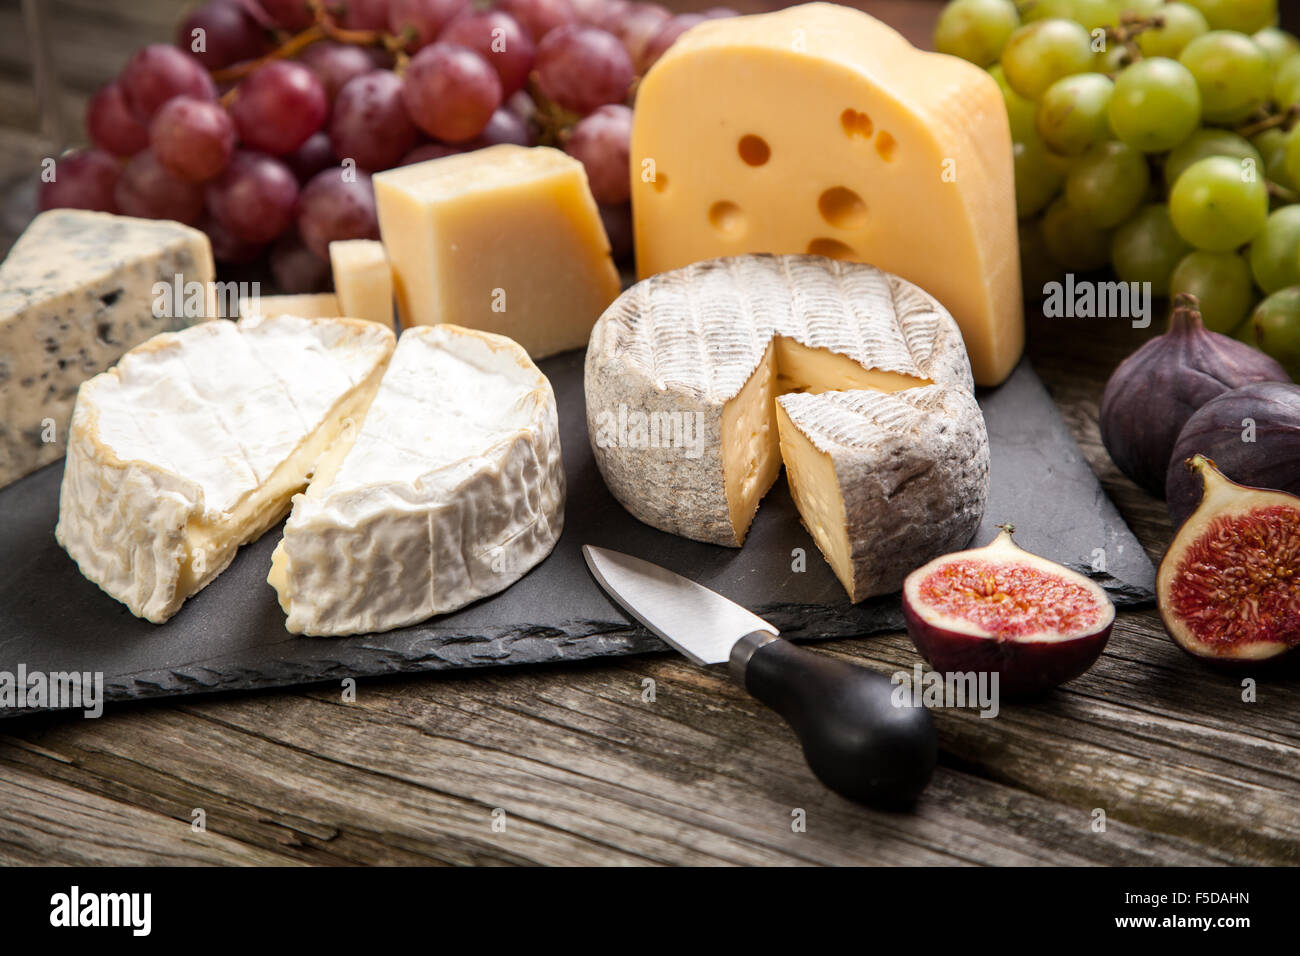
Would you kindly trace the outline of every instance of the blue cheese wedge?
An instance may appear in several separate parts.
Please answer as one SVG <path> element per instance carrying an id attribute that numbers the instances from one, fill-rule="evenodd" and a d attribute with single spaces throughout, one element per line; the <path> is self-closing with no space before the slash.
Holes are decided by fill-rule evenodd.
<path id="1" fill-rule="evenodd" d="M 0 488 L 64 455 L 77 386 L 112 365 L 128 350 L 161 332 L 178 330 L 209 317 L 214 266 L 209 240 L 201 231 L 173 222 L 143 220 L 90 211 L 61 209 L 44 212 L 33 221 L 0 266 Z M 158 283 L 183 291 L 180 297 L 159 298 Z M 199 302 L 199 310 L 184 308 Z"/>
<path id="2" fill-rule="evenodd" d="M 550 384 L 519 344 L 503 336 L 442 324 L 405 329 L 375 398 L 359 427 L 345 434 L 323 458 L 307 491 L 296 497 L 283 539 L 275 550 L 268 582 L 277 590 L 290 632 L 326 636 L 366 633 L 410 625 L 505 589 L 549 554 L 562 531 L 565 489 L 556 404 Z"/>
<path id="3" fill-rule="evenodd" d="M 341 433 L 359 423 L 376 391 L 395 344 L 393 331 L 364 320 L 284 317 L 207 322 L 176 333 L 165 333 L 128 352 L 115 367 L 86 381 L 80 388 L 73 417 L 55 535 L 85 576 L 140 617 L 159 624 L 177 612 L 186 598 L 208 585 L 230 562 L 240 546 L 259 537 L 286 513 L 294 493 L 305 487 L 319 458 Z"/>

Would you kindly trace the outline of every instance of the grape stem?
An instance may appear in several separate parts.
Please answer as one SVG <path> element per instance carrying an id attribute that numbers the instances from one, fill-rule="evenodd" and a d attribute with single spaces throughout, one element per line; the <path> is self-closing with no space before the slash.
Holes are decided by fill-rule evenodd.
<path id="1" fill-rule="evenodd" d="M 1234 130 L 1238 135 L 1248 139 L 1269 129 L 1281 127 L 1285 130 L 1290 130 L 1300 118 L 1300 102 L 1284 110 L 1277 111 L 1251 123 L 1239 127 Z"/>

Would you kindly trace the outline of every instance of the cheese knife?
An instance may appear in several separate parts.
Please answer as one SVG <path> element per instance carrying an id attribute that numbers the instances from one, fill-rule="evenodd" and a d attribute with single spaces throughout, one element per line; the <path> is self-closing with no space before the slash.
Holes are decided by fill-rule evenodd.
<path id="1" fill-rule="evenodd" d="M 595 579 L 617 604 L 669 645 L 700 666 L 728 663 L 733 676 L 749 693 L 778 712 L 796 732 L 811 770 L 825 785 L 849 799 L 874 806 L 897 807 L 911 804 L 928 782 L 937 760 L 937 741 L 932 719 L 925 707 L 894 703 L 895 684 L 882 674 L 805 649 L 779 637 L 779 630 L 743 607 L 689 579 L 647 561 L 607 549 L 584 544 L 583 555 Z"/>

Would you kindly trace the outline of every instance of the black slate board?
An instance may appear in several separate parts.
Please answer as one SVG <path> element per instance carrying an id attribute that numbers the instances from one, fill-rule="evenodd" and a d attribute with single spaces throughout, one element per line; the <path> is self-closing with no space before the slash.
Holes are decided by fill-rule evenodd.
<path id="1" fill-rule="evenodd" d="M 286 633 L 274 590 L 264 582 L 279 528 L 242 550 L 231 567 L 162 626 L 142 622 L 84 578 L 54 538 L 62 464 L 57 462 L 0 491 L 0 672 L 103 672 L 107 701 L 286 685 L 405 672 L 504 664 L 552 662 L 666 649 L 655 637 L 629 623 L 591 580 L 579 550 L 583 542 L 612 547 L 670 567 L 744 604 L 794 638 L 829 638 L 903 629 L 901 609 L 896 595 L 852 606 L 799 520 L 782 478 L 766 499 L 742 550 L 697 543 L 657 531 L 633 519 L 608 493 L 592 458 L 586 434 L 580 351 L 541 362 L 556 391 L 568 484 L 566 527 L 553 555 L 505 592 L 421 625 L 377 635 L 335 639 L 297 637 Z M 1121 605 L 1153 598 L 1154 567 L 1105 495 L 1032 368 L 1024 361 L 1007 383 L 980 395 L 991 438 L 992 492 L 978 542 L 991 539 L 995 524 L 1012 521 L 1020 545 L 1090 574 Z M 1107 572 L 1092 571 L 1096 549 L 1104 549 Z M 792 571 L 795 549 L 804 549 L 806 570 Z M 20 711 L 0 707 L 0 717 Z"/>

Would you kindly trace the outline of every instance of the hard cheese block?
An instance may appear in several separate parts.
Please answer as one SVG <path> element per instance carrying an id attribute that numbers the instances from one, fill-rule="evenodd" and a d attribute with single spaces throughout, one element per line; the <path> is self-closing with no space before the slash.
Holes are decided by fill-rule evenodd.
<path id="1" fill-rule="evenodd" d="M 86 379 L 108 368 L 130 348 L 163 331 L 175 330 L 210 317 L 209 288 L 215 274 L 209 241 L 203 232 L 178 224 L 80 210 L 52 210 L 37 216 L 0 266 L 0 487 L 63 456 L 77 388 Z M 159 283 L 182 292 L 179 305 L 186 306 L 186 288 L 199 291 L 189 301 L 202 304 L 196 314 L 177 307 L 175 295 L 160 296 Z"/>
<path id="2" fill-rule="evenodd" d="M 1011 372 L 1022 350 L 1024 336 L 1009 125 L 998 85 L 985 71 L 956 58 L 916 50 L 897 32 L 862 12 L 819 2 L 769 14 L 707 21 L 686 33 L 649 72 L 639 87 L 632 139 L 633 203 L 637 265 L 642 277 L 700 260 L 748 252 L 809 253 L 866 262 L 910 280 L 933 294 L 955 317 L 964 334 L 976 383 L 995 386 Z"/>
<path id="3" fill-rule="evenodd" d="M 393 326 L 393 288 L 391 267 L 383 244 L 376 240 L 359 239 L 330 242 L 329 251 L 334 285 L 342 315 L 374 321 L 386 326 Z"/>
<path id="4" fill-rule="evenodd" d="M 872 267 L 814 256 L 750 255 L 706 261 L 651 277 L 631 287 L 607 310 L 593 330 L 584 368 L 588 429 L 596 462 L 610 490 L 632 514 L 656 528 L 707 542 L 738 547 L 784 461 L 802 518 L 854 601 L 897 589 L 907 571 L 968 541 L 982 515 L 988 488 L 988 438 L 959 330 L 947 311 L 922 289 Z"/>
<path id="5" fill-rule="evenodd" d="M 460 607 L 509 586 L 549 554 L 562 531 L 565 485 L 555 399 L 549 382 L 518 345 L 505 337 L 444 325 L 405 330 L 364 422 L 330 449 L 305 493 L 297 497 L 267 578 L 278 593 L 291 632 L 315 635 L 344 635 L 402 627 Z"/>
<path id="6" fill-rule="evenodd" d="M 313 293 L 270 296 L 259 296 L 242 298 L 239 303 L 239 315 L 241 319 L 257 316 L 272 318 L 286 315 L 307 318 L 330 318 L 346 316 L 338 298 L 334 293 Z"/>
<path id="7" fill-rule="evenodd" d="M 140 617 L 161 624 L 226 568 L 241 545 L 257 538 L 285 514 L 293 494 L 303 488 L 319 457 L 341 431 L 361 420 L 395 346 L 392 330 L 358 319 L 253 318 L 234 323 L 222 319 L 157 337 L 129 352 L 115 367 L 87 381 L 78 392 L 60 498 L 56 537 L 89 579 Z"/>
<path id="8" fill-rule="evenodd" d="M 619 292 L 619 282 L 607 238 L 580 162 L 555 149 L 500 145 L 377 173 L 374 182 L 381 235 L 392 264 L 401 321 L 406 326 L 450 323 L 505 335 L 520 343 L 534 359 L 585 345 L 594 321 Z"/>

